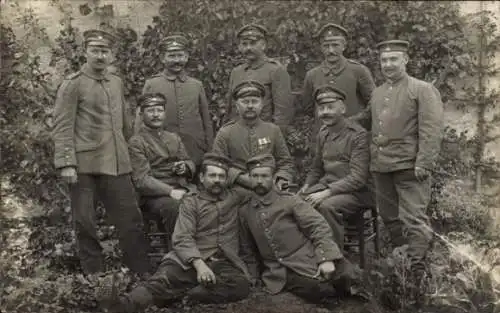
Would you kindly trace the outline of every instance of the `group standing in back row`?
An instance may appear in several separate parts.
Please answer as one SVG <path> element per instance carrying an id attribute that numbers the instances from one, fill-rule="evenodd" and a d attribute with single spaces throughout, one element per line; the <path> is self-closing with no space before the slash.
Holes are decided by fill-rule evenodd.
<path id="1" fill-rule="evenodd" d="M 219 241 L 224 232 L 218 218 L 230 213 L 217 212 L 217 221 L 201 230 L 197 219 L 218 210 L 217 202 L 245 207 L 242 224 L 254 246 L 243 242 L 243 261 L 251 263 L 250 251 L 258 252 L 272 274 L 264 270 L 262 279 L 268 288 L 277 292 L 287 286 L 299 294 L 309 282 L 303 277 L 312 277 L 315 267 L 325 279 L 347 267 L 342 255 L 344 221 L 359 209 L 376 205 L 390 233 L 393 246 L 407 245 L 416 280 L 422 279 L 424 261 L 431 236 L 425 211 L 430 198 L 430 175 L 439 152 L 443 120 L 443 106 L 438 91 L 430 84 L 406 74 L 409 42 L 392 40 L 377 44 L 382 72 L 386 81 L 376 88 L 370 71 L 363 65 L 343 57 L 348 31 L 336 24 L 326 24 L 316 35 L 325 60 L 306 74 L 302 97 L 302 108 L 315 111 L 315 156 L 304 185 L 296 196 L 287 194 L 286 186 L 294 182 L 296 172 L 284 136 L 294 114 L 289 74 L 282 65 L 266 56 L 267 30 L 259 25 L 249 24 L 238 30 L 239 48 L 247 61 L 230 72 L 225 124 L 214 134 L 208 109 L 208 103 L 202 83 L 186 74 L 185 67 L 189 56 L 187 39 L 181 35 L 168 36 L 162 43 L 165 70 L 147 80 L 138 103 L 142 124 L 133 134 L 121 79 L 107 71 L 115 37 L 99 29 L 84 32 L 86 64 L 77 72 L 67 77 L 58 90 L 54 116 L 55 166 L 71 187 L 71 201 L 79 254 L 83 270 L 88 274 L 104 271 L 102 252 L 96 232 L 95 199 L 100 199 L 117 228 L 125 264 L 136 273 L 145 274 L 152 272 L 146 253 L 147 245 L 142 228 L 141 208 L 156 215 L 172 238 L 169 266 L 196 269 L 189 277 L 178 276 L 185 289 L 192 288 L 193 279 L 201 284 L 215 279 L 212 264 L 219 270 L 228 271 L 227 264 L 219 265 L 218 261 L 228 259 L 245 276 L 256 278 L 252 266 L 243 267 L 232 242 L 229 249 L 222 249 Z M 140 306 L 177 287 L 163 285 L 163 272 L 153 275 L 153 282 L 137 292 L 137 299 L 123 298 Z M 198 231 L 215 236 L 211 242 L 199 242 Z M 262 217 L 246 216 L 254 206 L 263 208 Z M 290 255 L 291 249 L 305 249 L 284 262 L 279 255 Z M 277 262 L 291 272 L 286 276 L 271 262 Z M 286 223 L 292 223 L 306 234 L 300 236 Z M 331 233 L 335 243 L 322 238 Z M 233 190 L 230 196 L 216 188 Z M 235 292 L 234 298 L 241 298 L 246 292 Z M 231 230 L 232 216 L 224 226 Z M 403 236 L 403 228 L 408 229 L 408 236 Z"/>

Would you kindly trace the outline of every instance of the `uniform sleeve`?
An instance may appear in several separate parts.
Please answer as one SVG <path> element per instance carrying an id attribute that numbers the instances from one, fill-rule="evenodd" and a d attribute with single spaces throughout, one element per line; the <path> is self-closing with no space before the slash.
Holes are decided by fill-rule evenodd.
<path id="1" fill-rule="evenodd" d="M 292 100 L 291 81 L 289 74 L 284 66 L 278 66 L 273 72 L 271 76 L 271 87 L 272 99 L 274 107 L 274 114 L 273 119 L 274 123 L 278 125 L 284 131 L 291 122 L 294 115 L 294 104 Z"/>
<path id="2" fill-rule="evenodd" d="M 257 251 L 256 245 L 247 221 L 245 213 L 242 211 L 246 211 L 246 206 L 242 206 L 240 209 L 239 219 L 240 221 L 240 234 L 239 232 L 240 240 L 240 256 L 247 266 L 251 278 L 255 279 L 259 278 L 258 268 L 258 264 L 255 252 Z"/>
<path id="3" fill-rule="evenodd" d="M 363 131 L 357 134 L 353 139 L 351 155 L 349 165 L 350 173 L 343 178 L 328 185 L 333 195 L 351 193 L 360 189 L 366 185 L 368 180 L 369 174 L 370 152 L 368 142 L 368 133 Z"/>
<path id="4" fill-rule="evenodd" d="M 230 119 L 236 115 L 236 110 L 232 107 L 235 105 L 233 99 L 232 95 L 233 89 L 232 91 L 233 85 L 233 81 L 235 73 L 234 69 L 233 68 L 230 75 L 228 87 L 228 91 L 226 95 L 226 113 L 223 120 L 223 124 L 227 123 Z"/>
<path id="5" fill-rule="evenodd" d="M 214 138 L 212 120 L 210 115 L 208 103 L 205 91 L 203 86 L 200 82 L 199 105 L 199 113 L 202 118 L 203 126 L 205 134 L 205 140 L 207 147 L 207 151 L 210 151 Z"/>
<path id="6" fill-rule="evenodd" d="M 361 65 L 358 70 L 357 77 L 357 88 L 363 100 L 366 107 L 362 109 L 359 113 L 351 117 L 351 119 L 359 122 L 363 125 L 370 125 L 371 121 L 371 116 L 370 101 L 373 91 L 376 86 L 372 75 L 369 69 L 365 66 Z"/>
<path id="7" fill-rule="evenodd" d="M 192 196 L 182 200 L 179 207 L 179 214 L 174 229 L 172 240 L 173 249 L 183 263 L 189 264 L 194 260 L 202 257 L 195 240 L 197 220 L 196 199 Z"/>
<path id="8" fill-rule="evenodd" d="M 439 91 L 433 86 L 427 83 L 419 88 L 418 97 L 418 151 L 415 166 L 430 170 L 434 168 L 436 160 L 440 151 L 443 129 L 444 110 Z"/>
<path id="9" fill-rule="evenodd" d="M 58 90 L 55 103 L 54 116 L 54 127 L 52 133 L 52 137 L 55 145 L 54 164 L 57 169 L 67 167 L 77 167 L 75 144 L 74 138 L 75 132 L 75 123 L 78 104 L 78 84 L 77 80 L 65 80 L 61 85 Z"/>
<path id="10" fill-rule="evenodd" d="M 303 86 L 302 91 L 302 97 L 301 101 L 302 105 L 302 109 L 304 114 L 308 114 L 312 113 L 313 117 L 315 114 L 315 110 L 313 98 L 313 93 L 314 93 L 312 81 L 310 72 L 307 72 L 305 77 Z"/>
<path id="11" fill-rule="evenodd" d="M 340 259 L 343 257 L 342 253 L 333 239 L 333 235 L 328 223 L 322 215 L 303 200 L 296 196 L 294 196 L 294 204 L 292 208 L 293 215 L 299 227 L 308 239 L 311 240 L 315 250 L 315 255 L 318 263 Z"/>
<path id="12" fill-rule="evenodd" d="M 174 187 L 162 182 L 151 175 L 151 169 L 149 161 L 147 158 L 145 145 L 139 136 L 133 136 L 129 143 L 129 152 L 132 168 L 132 179 L 136 188 L 141 195 L 146 196 L 168 196 Z"/>
<path id="13" fill-rule="evenodd" d="M 310 186 L 317 183 L 324 174 L 323 158 L 322 157 L 323 143 L 324 141 L 323 136 L 320 131 L 317 136 L 316 142 L 316 146 L 311 166 L 308 173 L 306 177 L 305 184 Z"/>
<path id="14" fill-rule="evenodd" d="M 277 171 L 275 176 L 278 178 L 282 178 L 291 182 L 292 182 L 295 176 L 296 177 L 294 160 L 292 158 L 285 140 L 283 135 L 280 129 L 276 128 L 275 132 L 276 144 L 274 154 L 276 161 Z"/>
<path id="15" fill-rule="evenodd" d="M 126 142 L 127 141 L 132 137 L 134 130 L 134 122 L 135 116 L 134 112 L 132 112 L 130 105 L 126 99 L 125 96 L 125 89 L 122 81 L 121 84 L 121 93 L 123 109 L 123 134 L 125 138 Z"/>
<path id="16" fill-rule="evenodd" d="M 231 159 L 231 156 L 229 155 L 228 142 L 230 138 L 227 131 L 222 127 L 217 134 L 214 140 L 214 143 L 212 149 L 213 152 L 224 156 Z M 230 166 L 228 173 L 228 182 L 231 187 L 235 183 L 238 176 L 246 172 L 234 166 Z"/>
<path id="17" fill-rule="evenodd" d="M 195 164 L 190 157 L 184 144 L 183 143 L 181 138 L 176 133 L 176 138 L 178 145 L 178 156 L 179 160 L 184 161 L 189 169 L 191 174 L 191 177 L 193 177 L 196 171 L 196 166 Z"/>

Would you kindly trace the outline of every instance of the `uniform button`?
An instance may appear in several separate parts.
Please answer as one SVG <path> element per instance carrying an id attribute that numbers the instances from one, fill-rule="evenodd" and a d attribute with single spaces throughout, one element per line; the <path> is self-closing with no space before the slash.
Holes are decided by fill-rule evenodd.
<path id="1" fill-rule="evenodd" d="M 278 261 L 281 262 L 284 260 L 281 258 L 279 258 Z"/>
<path id="2" fill-rule="evenodd" d="M 320 250 L 320 253 L 324 254 L 324 251 L 322 250 Z"/>
<path id="3" fill-rule="evenodd" d="M 389 101 L 389 98 L 385 98 L 385 101 Z"/>
<path id="4" fill-rule="evenodd" d="M 266 227 L 265 232 L 269 232 L 269 229 L 267 228 Z"/>
<path id="5" fill-rule="evenodd" d="M 324 256 L 321 260 L 323 261 L 327 259 L 325 258 Z"/>
<path id="6" fill-rule="evenodd" d="M 382 150 L 383 148 L 384 147 L 379 147 L 379 150 Z"/>

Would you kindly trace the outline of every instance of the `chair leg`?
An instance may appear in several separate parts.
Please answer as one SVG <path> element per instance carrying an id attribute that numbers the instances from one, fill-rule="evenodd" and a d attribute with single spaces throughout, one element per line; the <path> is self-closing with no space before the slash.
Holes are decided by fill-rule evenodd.
<path id="1" fill-rule="evenodd" d="M 374 240 L 374 244 L 375 248 L 376 258 L 380 257 L 380 228 L 378 216 L 378 211 L 376 207 L 372 208 L 373 228 L 374 234 L 375 232 Z"/>
<path id="2" fill-rule="evenodd" d="M 357 221 L 358 245 L 359 244 L 360 264 L 360 268 L 364 269 L 366 265 L 365 252 L 365 246 L 364 225 L 364 221 L 365 223 L 363 212 L 362 212 L 358 218 Z"/>

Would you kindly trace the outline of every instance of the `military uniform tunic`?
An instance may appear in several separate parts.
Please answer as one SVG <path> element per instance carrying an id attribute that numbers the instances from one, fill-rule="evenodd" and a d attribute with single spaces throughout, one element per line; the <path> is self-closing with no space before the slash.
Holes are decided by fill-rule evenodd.
<path id="1" fill-rule="evenodd" d="M 95 75 L 86 64 L 81 70 L 67 77 L 59 88 L 56 99 L 54 114 L 54 128 L 52 132 L 55 145 L 55 168 L 75 167 L 78 173 L 85 174 L 95 174 L 118 175 L 132 172 L 126 141 L 131 135 L 131 115 L 124 97 L 122 80 L 117 76 L 107 73 L 100 77 Z"/>
<path id="2" fill-rule="evenodd" d="M 273 191 L 263 197 L 254 197 L 249 201 L 247 206 L 243 206 L 240 211 L 240 217 L 242 225 L 242 256 L 248 265 L 251 276 L 257 275 L 254 251 L 252 246 L 255 245 L 263 261 L 265 267 L 262 275 L 262 279 L 268 291 L 273 294 L 279 293 L 286 286 L 288 270 L 304 277 L 312 278 L 317 272 L 319 263 L 342 259 L 342 254 L 333 240 L 331 231 L 327 223 L 321 215 L 297 196 Z"/>
<path id="3" fill-rule="evenodd" d="M 393 83 L 387 82 L 375 89 L 371 101 L 372 129 L 371 162 L 370 168 L 373 172 L 377 195 L 377 205 L 380 210 L 380 214 L 391 235 L 392 242 L 396 245 L 402 245 L 407 241 L 403 236 L 403 227 L 408 228 L 408 253 L 413 264 L 421 264 L 429 245 L 432 235 L 428 228 L 429 220 L 425 212 L 430 200 L 431 188 L 430 176 L 422 182 L 417 180 L 414 171 L 416 166 L 432 171 L 439 153 L 443 127 L 443 105 L 438 91 L 430 84 L 405 74 L 399 80 Z"/>
<path id="4" fill-rule="evenodd" d="M 234 161 L 229 171 L 229 180 L 232 184 L 240 174 L 247 172 L 245 163 L 248 159 L 259 154 L 270 153 L 275 157 L 277 166 L 276 176 L 281 177 L 292 182 L 295 175 L 294 163 L 287 146 L 285 140 L 279 127 L 272 123 L 262 121 L 258 120 L 256 124 L 252 126 L 247 126 L 242 119 L 235 122 L 232 122 L 220 129 L 214 141 L 213 151 L 221 154 Z"/>
<path id="5" fill-rule="evenodd" d="M 265 58 L 258 63 L 253 65 L 245 63 L 234 68 L 230 74 L 228 104 L 228 109 L 226 122 L 230 119 L 236 119 L 238 115 L 232 95 L 234 87 L 247 80 L 254 80 L 260 82 L 265 88 L 265 95 L 263 101 L 263 108 L 261 113 L 261 117 L 264 121 L 276 123 L 284 131 L 284 127 L 288 126 L 294 115 L 294 105 L 292 97 L 290 77 L 285 67 L 278 62 L 269 58 Z"/>
<path id="6" fill-rule="evenodd" d="M 368 133 L 357 123 L 344 119 L 335 125 L 329 127 L 324 126 L 320 129 L 316 143 L 316 150 L 311 167 L 304 183 L 310 186 L 309 190 L 305 190 L 305 194 L 317 192 L 328 188 L 333 194 L 321 202 L 318 209 L 329 223 L 333 231 L 337 244 L 342 248 L 344 241 L 344 229 L 343 222 L 344 218 L 357 212 L 363 207 L 367 208 L 374 205 L 372 197 L 369 169 L 370 157 L 368 138 Z"/>
<path id="7" fill-rule="evenodd" d="M 207 98 L 201 81 L 186 75 L 185 73 L 175 76 L 162 72 L 147 80 L 143 89 L 143 93 L 161 93 L 167 98 L 165 124 L 165 130 L 179 134 L 186 148 L 188 153 L 197 166 L 201 163 L 204 153 L 210 150 L 214 136 L 212 122 L 209 111 Z"/>

